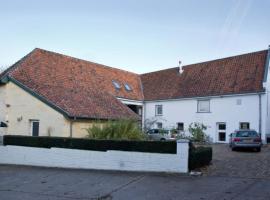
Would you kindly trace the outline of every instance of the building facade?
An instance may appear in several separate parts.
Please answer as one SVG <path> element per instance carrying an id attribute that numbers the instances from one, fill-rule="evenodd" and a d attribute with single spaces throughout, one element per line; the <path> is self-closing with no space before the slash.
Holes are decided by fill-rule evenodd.
<path id="1" fill-rule="evenodd" d="M 228 143 L 229 134 L 238 129 L 253 129 L 261 133 L 264 142 L 270 132 L 269 93 L 270 82 L 269 77 L 269 64 L 270 50 L 266 50 L 190 65 L 171 68 L 141 75 L 74 58 L 56 53 L 40 49 L 36 49 L 1 74 L 0 97 L 0 117 L 1 123 L 0 134 L 30 135 L 41 136 L 85 137 L 87 133 L 86 129 L 98 122 L 105 123 L 109 120 L 128 118 L 139 121 L 143 127 L 152 128 L 177 129 L 188 136 L 189 124 L 196 122 L 202 123 L 207 127 L 206 132 L 212 142 Z"/>

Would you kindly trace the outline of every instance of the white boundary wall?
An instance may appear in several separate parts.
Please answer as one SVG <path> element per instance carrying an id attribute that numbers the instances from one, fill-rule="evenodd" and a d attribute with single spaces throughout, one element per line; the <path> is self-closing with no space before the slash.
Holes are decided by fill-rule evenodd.
<path id="1" fill-rule="evenodd" d="M 28 165 L 34 166 L 55 167 L 68 168 L 91 169 L 111 170 L 134 171 L 168 172 L 179 173 L 184 173 L 188 172 L 188 159 L 189 145 L 187 140 L 179 140 L 177 143 L 177 154 L 169 154 L 149 153 L 139 152 L 117 151 L 111 151 L 111 150 L 104 152 L 97 151 L 79 150 L 72 149 L 54 148 L 47 149 L 45 148 L 26 147 L 20 146 L 0 146 L 0 164 L 5 164 Z"/>

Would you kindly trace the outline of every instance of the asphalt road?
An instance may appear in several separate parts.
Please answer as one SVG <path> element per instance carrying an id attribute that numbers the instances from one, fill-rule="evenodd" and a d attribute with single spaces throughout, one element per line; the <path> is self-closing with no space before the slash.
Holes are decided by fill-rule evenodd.
<path id="1" fill-rule="evenodd" d="M 206 199 L 209 200 L 213 199 L 224 200 L 230 199 L 257 200 L 270 199 L 270 179 L 266 178 L 247 178 L 212 176 L 193 177 L 185 175 L 169 174 L 139 173 L 85 170 L 75 170 L 48 168 L 29 167 L 17 166 L 0 165 L 0 200 L 48 200 L 92 199 L 107 200 L 113 199 L 128 200 L 150 199 L 159 200 L 179 199 L 183 200 L 187 199 L 191 200 L 195 199 L 202 200 Z"/>

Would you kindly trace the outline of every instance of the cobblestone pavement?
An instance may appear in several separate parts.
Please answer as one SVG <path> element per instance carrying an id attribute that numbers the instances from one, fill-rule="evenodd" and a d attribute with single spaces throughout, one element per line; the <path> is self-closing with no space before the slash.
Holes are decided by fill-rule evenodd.
<path id="1" fill-rule="evenodd" d="M 257 152 L 252 150 L 243 150 L 233 151 L 230 149 L 228 144 L 213 144 L 213 158 L 212 163 L 207 169 L 203 169 L 204 175 L 209 176 L 218 176 L 231 177 L 254 178 L 263 178 L 270 179 L 270 145 L 264 145 L 261 152 Z"/>

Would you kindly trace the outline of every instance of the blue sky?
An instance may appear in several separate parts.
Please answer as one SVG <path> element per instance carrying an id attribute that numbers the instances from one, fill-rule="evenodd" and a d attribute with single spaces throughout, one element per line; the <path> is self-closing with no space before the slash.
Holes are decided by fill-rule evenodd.
<path id="1" fill-rule="evenodd" d="M 259 50 L 266 49 L 270 43 L 270 0 L 165 0 L 64 0 L 0 0 L 0 66 L 6 67 L 12 64 L 37 47 L 65 54 L 79 58 L 139 73 L 147 72 L 177 66 L 179 59 L 185 65 Z"/>

